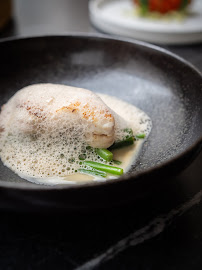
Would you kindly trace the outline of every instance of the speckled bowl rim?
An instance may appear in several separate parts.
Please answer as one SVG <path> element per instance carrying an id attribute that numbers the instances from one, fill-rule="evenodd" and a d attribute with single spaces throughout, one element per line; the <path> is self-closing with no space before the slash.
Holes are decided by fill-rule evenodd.
<path id="1" fill-rule="evenodd" d="M 202 133 L 197 141 L 182 152 L 174 157 L 167 160 L 156 166 L 152 168 L 143 170 L 137 173 L 125 174 L 117 179 L 113 179 L 109 181 L 101 182 L 90 182 L 79 184 L 57 185 L 52 186 L 44 185 L 35 185 L 31 183 L 20 183 L 0 181 L 0 187 L 3 188 L 26 190 L 46 191 L 47 190 L 71 190 L 75 189 L 80 190 L 92 187 L 96 187 L 117 184 L 115 183 L 122 182 L 126 182 L 127 180 L 132 181 L 138 180 L 145 175 L 151 175 L 173 164 L 187 155 L 191 152 L 198 147 L 198 154 L 202 149 Z M 89 38 L 97 38 L 101 40 L 99 41 L 105 40 L 123 42 L 141 46 L 146 48 L 160 52 L 169 56 L 177 60 L 192 69 L 195 73 L 201 77 L 201 84 L 202 82 L 202 74 L 196 67 L 186 60 L 179 56 L 165 49 L 155 45 L 145 42 L 129 38 L 112 37 L 105 34 L 100 34 L 78 33 L 59 33 L 61 34 L 33 35 L 29 36 L 29 35 L 4 38 L 0 39 L 0 44 L 6 42 L 10 42 L 19 40 L 44 38 L 48 38 L 65 37 L 86 39 Z"/>

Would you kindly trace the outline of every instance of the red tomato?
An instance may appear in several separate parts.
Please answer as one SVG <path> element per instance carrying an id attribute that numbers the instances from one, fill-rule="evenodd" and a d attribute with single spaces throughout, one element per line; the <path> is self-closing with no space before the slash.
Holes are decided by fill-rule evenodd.
<path id="1" fill-rule="evenodd" d="M 185 1 L 187 0 L 149 0 L 145 1 L 139 0 L 133 0 L 135 3 L 141 7 L 144 5 L 143 2 L 147 2 L 146 7 L 147 5 L 148 11 L 154 11 L 159 12 L 164 14 L 170 11 L 175 11 L 179 10 L 183 7 L 186 7 L 191 1 L 192 0 Z"/>

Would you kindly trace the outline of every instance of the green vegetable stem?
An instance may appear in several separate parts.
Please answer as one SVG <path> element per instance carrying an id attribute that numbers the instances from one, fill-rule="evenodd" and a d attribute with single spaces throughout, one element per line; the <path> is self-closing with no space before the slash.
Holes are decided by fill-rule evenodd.
<path id="1" fill-rule="evenodd" d="M 84 161 L 83 164 L 95 169 L 106 172 L 111 174 L 118 175 L 122 175 L 123 173 L 123 169 L 118 167 L 111 166 L 100 163 L 95 162 L 91 161 Z"/>
<path id="2" fill-rule="evenodd" d="M 116 142 L 111 146 L 110 145 L 109 150 L 120 148 L 125 147 L 131 145 L 135 144 L 134 143 L 134 137 L 128 137 L 130 138 L 125 138 L 124 140 Z"/>
<path id="3" fill-rule="evenodd" d="M 96 170 L 92 170 L 82 169 L 77 170 L 81 173 L 95 176 L 100 176 L 105 178 L 107 175 L 107 173 L 102 171 Z"/>
<path id="4" fill-rule="evenodd" d="M 110 162 L 113 158 L 113 153 L 106 149 L 102 148 L 98 148 L 97 147 L 96 152 L 99 156 L 105 160 Z"/>

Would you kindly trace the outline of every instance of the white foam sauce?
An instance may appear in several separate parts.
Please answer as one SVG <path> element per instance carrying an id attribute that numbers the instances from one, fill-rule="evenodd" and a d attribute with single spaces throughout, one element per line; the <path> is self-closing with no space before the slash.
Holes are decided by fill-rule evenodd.
<path id="1" fill-rule="evenodd" d="M 57 117 L 52 113 L 59 107 L 64 107 L 62 103 L 66 92 L 66 86 L 52 85 L 46 85 L 48 90 L 41 94 L 41 97 L 35 94 L 31 91 L 26 89 L 26 95 L 22 95 L 22 91 L 11 99 L 6 105 L 1 114 L 0 122 L 6 122 L 5 129 L 0 141 L 1 145 L 1 150 L 0 155 L 3 163 L 21 177 L 31 182 L 47 185 L 68 184 L 73 184 L 92 181 L 104 181 L 117 177 L 109 175 L 106 179 L 78 173 L 74 172 L 80 168 L 79 159 L 75 159 L 74 164 L 69 161 L 70 158 L 78 156 L 83 146 L 81 143 L 75 144 L 72 138 L 74 135 L 64 133 L 65 135 L 57 136 L 60 131 L 66 132 L 65 127 L 70 125 L 76 134 L 81 134 L 81 140 L 85 139 L 83 130 L 88 129 L 92 129 L 92 127 L 84 123 L 78 128 L 80 122 L 79 117 L 75 118 L 64 125 L 67 121 L 65 113 Z M 95 97 L 97 104 L 104 110 L 106 105 L 112 110 L 112 114 L 115 120 L 115 138 L 119 139 L 122 135 L 120 131 L 125 127 L 129 127 L 133 129 L 134 134 L 145 133 L 147 138 L 151 129 L 151 120 L 145 113 L 134 106 L 114 97 L 102 94 L 98 94 L 105 104 L 104 106 L 99 100 L 99 98 Z M 135 141 L 133 146 L 126 147 L 121 149 L 113 150 L 114 159 L 122 162 L 122 165 L 113 165 L 123 168 L 126 173 L 131 165 L 135 160 L 145 140 Z M 33 99 L 35 103 L 34 107 L 39 118 L 33 118 L 33 114 L 25 115 L 25 111 L 20 111 L 12 110 L 12 106 L 19 106 L 19 104 L 24 104 L 26 99 Z M 85 159 L 104 163 L 104 161 L 99 159 L 93 152 L 87 150 Z M 54 96 L 53 87 L 62 87 L 62 94 L 60 98 Z M 42 125 L 43 134 L 37 134 L 36 132 L 36 124 Z M 23 136 L 15 133 L 20 124 L 21 134 L 23 129 Z M 104 119 L 101 125 L 105 125 L 108 129 L 110 123 Z M 37 139 L 29 140 L 33 133 L 36 134 Z M 44 116 L 46 116 L 45 125 L 41 123 Z M 35 85 L 36 89 L 40 91 L 41 85 Z M 52 140 L 46 135 L 53 134 Z M 64 141 L 69 139 L 68 144 L 64 145 Z M 60 159 L 61 154 L 64 158 Z M 54 128 L 51 127 L 52 122 Z M 18 98 L 18 103 L 15 102 Z M 102 120 L 102 115 L 99 115 Z"/>

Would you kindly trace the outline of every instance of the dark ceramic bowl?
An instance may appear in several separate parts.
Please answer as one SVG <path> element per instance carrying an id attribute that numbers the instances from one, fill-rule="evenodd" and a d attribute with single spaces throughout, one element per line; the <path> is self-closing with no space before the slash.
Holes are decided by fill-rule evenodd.
<path id="1" fill-rule="evenodd" d="M 49 82 L 71 85 L 113 95 L 133 104 L 145 111 L 152 118 L 153 128 L 148 140 L 144 145 L 143 150 L 137 162 L 126 175 L 116 180 L 111 180 L 105 183 L 94 183 L 72 186 L 44 186 L 31 184 L 22 179 L 0 163 L 0 208 L 54 210 L 81 209 L 103 207 L 122 203 L 128 201 L 137 199 L 152 191 L 155 186 L 164 185 L 164 179 L 169 175 L 175 174 L 187 166 L 200 150 L 202 142 L 202 77 L 196 69 L 184 60 L 163 49 L 151 45 L 136 41 L 119 40 L 102 36 L 80 35 L 70 35 L 66 36 L 49 36 L 26 38 L 7 39 L 0 42 L 0 88 L 1 106 L 17 91 L 28 84 Z"/>

